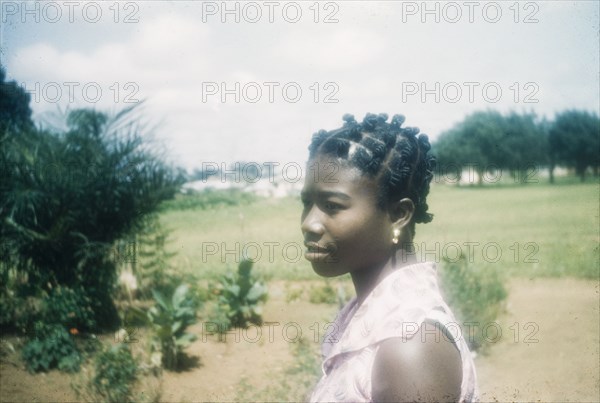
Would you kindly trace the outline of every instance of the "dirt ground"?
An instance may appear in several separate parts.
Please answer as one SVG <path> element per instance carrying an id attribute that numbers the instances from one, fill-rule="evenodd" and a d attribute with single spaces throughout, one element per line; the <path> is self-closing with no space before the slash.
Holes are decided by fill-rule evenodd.
<path id="1" fill-rule="evenodd" d="M 509 284 L 508 312 L 501 320 L 503 336 L 491 349 L 488 356 L 478 357 L 476 362 L 483 401 L 550 401 L 554 402 L 577 401 L 600 402 L 600 341 L 599 282 L 561 278 L 557 279 L 514 280 Z"/>
<path id="2" fill-rule="evenodd" d="M 476 358 L 482 401 L 600 401 L 600 341 L 599 286 L 598 281 L 563 279 L 514 279 L 508 284 L 509 294 L 506 314 L 499 319 L 501 335 L 496 327 L 489 327 L 487 335 L 491 345 L 487 353 Z M 304 301 L 287 304 L 282 289 L 274 292 L 265 310 L 265 319 L 271 322 L 260 329 L 252 328 L 245 332 L 228 333 L 226 343 L 219 342 L 216 335 L 211 334 L 210 324 L 201 322 L 191 329 L 199 335 L 199 339 L 187 351 L 193 362 L 187 370 L 175 373 L 167 371 L 163 376 L 161 401 L 231 401 L 236 399 L 240 380 L 245 379 L 250 387 L 260 389 L 272 384 L 282 370 L 291 363 L 290 342 L 298 338 L 298 331 L 311 340 L 322 335 L 324 325 L 337 308 L 326 305 L 314 305 Z M 16 354 L 8 354 L 0 360 L 0 394 L 2 402 L 75 401 L 76 397 L 71 388 L 69 375 L 54 371 L 44 374 L 30 375 Z"/>

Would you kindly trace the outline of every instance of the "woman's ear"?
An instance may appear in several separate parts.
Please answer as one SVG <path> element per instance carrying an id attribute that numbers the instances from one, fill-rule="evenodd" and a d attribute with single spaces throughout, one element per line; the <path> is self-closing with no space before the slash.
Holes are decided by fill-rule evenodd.
<path id="1" fill-rule="evenodd" d="M 411 199 L 407 198 L 402 199 L 389 204 L 388 209 L 393 228 L 396 228 L 401 230 L 405 227 L 411 222 L 415 209 L 414 203 Z"/>

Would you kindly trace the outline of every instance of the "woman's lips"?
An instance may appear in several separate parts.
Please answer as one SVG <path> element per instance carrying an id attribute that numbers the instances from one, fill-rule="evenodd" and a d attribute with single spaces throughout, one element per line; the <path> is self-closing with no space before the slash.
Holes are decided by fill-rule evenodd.
<path id="1" fill-rule="evenodd" d="M 334 250 L 332 246 L 324 247 L 315 242 L 305 242 L 304 244 L 306 248 L 305 253 L 305 257 L 308 261 L 315 262 L 321 262 L 330 259 L 331 255 Z"/>

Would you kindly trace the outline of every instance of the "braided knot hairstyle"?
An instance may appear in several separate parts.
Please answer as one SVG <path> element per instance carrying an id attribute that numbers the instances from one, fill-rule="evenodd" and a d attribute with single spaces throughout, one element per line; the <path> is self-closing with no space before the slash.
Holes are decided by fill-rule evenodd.
<path id="1" fill-rule="evenodd" d="M 360 124 L 353 115 L 347 114 L 343 116 L 344 124 L 341 128 L 330 131 L 321 130 L 313 135 L 309 150 L 309 159 L 313 159 L 318 155 L 328 155 L 340 159 L 347 160 L 350 165 L 357 168 L 364 174 L 375 179 L 379 185 L 378 207 L 383 209 L 390 202 L 407 198 L 411 199 L 415 207 L 411 227 L 413 235 L 415 223 L 429 223 L 434 216 L 427 212 L 428 208 L 426 201 L 436 162 L 435 157 L 428 153 L 431 147 L 427 135 L 419 133 L 419 129 L 415 127 L 401 127 L 405 120 L 404 115 L 394 115 L 388 124 L 388 114 L 374 114 L 368 113 Z"/>

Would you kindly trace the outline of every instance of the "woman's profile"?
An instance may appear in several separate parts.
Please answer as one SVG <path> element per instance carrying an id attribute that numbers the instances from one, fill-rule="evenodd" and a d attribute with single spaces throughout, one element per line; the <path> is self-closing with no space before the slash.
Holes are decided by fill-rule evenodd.
<path id="1" fill-rule="evenodd" d="M 432 219 L 426 202 L 435 163 L 427 136 L 410 127 L 403 128 L 404 117 L 396 114 L 389 123 L 387 114 L 368 114 L 360 124 L 350 115 L 344 115 L 344 127 L 331 131 L 320 131 L 314 135 L 309 148 L 308 172 L 302 192 L 303 209 L 301 226 L 306 248 L 305 255 L 318 275 L 329 277 L 350 273 L 357 296 L 341 309 L 323 342 L 323 375 L 310 396 L 310 401 L 472 401 L 478 399 L 476 375 L 471 355 L 464 340 L 457 331 L 457 322 L 439 292 L 434 263 L 417 262 L 412 246 L 416 223 L 429 223 Z"/>

